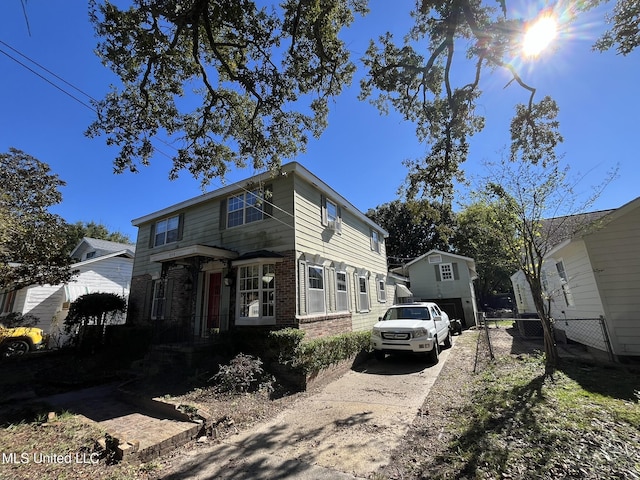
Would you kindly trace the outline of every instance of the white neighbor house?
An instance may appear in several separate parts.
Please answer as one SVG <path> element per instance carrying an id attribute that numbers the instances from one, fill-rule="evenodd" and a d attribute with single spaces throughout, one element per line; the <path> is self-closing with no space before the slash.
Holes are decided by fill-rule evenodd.
<path id="1" fill-rule="evenodd" d="M 34 285 L 17 290 L 0 293 L 1 315 L 13 312 L 33 315 L 39 319 L 37 326 L 53 336 L 54 341 L 63 329 L 63 322 L 67 315 L 70 304 L 81 295 L 94 292 L 115 293 L 128 299 L 135 249 L 135 245 L 105 241 L 85 237 L 70 255 L 80 261 L 71 265 L 71 270 L 78 270 L 78 273 L 70 283 L 55 285 Z"/>
<path id="2" fill-rule="evenodd" d="M 568 339 L 605 352 L 610 349 L 613 356 L 640 356 L 640 197 L 619 208 L 596 215 L 597 220 L 556 245 L 544 258 L 543 269 L 543 288 L 551 300 L 550 314 L 556 321 L 556 330 L 562 330 Z M 519 271 L 511 277 L 519 313 L 524 314 L 535 313 L 535 307 L 523 273 Z"/>

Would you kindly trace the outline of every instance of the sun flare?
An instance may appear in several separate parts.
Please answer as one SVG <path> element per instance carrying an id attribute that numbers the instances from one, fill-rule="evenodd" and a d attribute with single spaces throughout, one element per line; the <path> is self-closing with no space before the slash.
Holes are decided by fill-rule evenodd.
<path id="1" fill-rule="evenodd" d="M 541 17 L 528 28 L 525 34 L 523 42 L 523 52 L 525 56 L 532 57 L 538 56 L 554 39 L 557 35 L 558 31 L 558 26 L 557 21 L 553 15 L 546 15 Z"/>

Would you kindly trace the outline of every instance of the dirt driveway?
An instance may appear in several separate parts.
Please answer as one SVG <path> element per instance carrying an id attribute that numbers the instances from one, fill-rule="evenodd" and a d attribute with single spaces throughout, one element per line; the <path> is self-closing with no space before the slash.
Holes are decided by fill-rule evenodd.
<path id="1" fill-rule="evenodd" d="M 389 462 L 390 455 L 397 446 L 420 410 L 427 395 L 449 355 L 455 355 L 455 339 L 453 348 L 442 352 L 439 364 L 431 365 L 414 357 L 391 356 L 382 362 L 371 359 L 356 371 L 352 370 L 313 394 L 303 397 L 273 419 L 254 428 L 223 440 L 220 444 L 188 450 L 172 460 L 170 470 L 163 472 L 163 478 L 263 479 L 288 478 L 304 479 L 367 478 Z"/>

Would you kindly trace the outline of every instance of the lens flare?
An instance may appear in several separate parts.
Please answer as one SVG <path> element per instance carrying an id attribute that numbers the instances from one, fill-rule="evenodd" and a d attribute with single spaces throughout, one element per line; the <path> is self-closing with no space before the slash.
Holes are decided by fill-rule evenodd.
<path id="1" fill-rule="evenodd" d="M 556 18 L 552 15 L 546 15 L 537 19 L 526 31 L 523 42 L 523 52 L 525 56 L 532 57 L 538 56 L 556 37 L 558 33 L 558 24 Z"/>

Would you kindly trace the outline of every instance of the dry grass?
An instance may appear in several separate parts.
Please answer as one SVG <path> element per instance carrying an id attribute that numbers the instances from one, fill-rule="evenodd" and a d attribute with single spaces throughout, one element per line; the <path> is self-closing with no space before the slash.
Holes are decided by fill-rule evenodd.
<path id="1" fill-rule="evenodd" d="M 551 380 L 543 376 L 544 368 L 538 353 L 527 345 L 515 345 L 508 329 L 495 327 L 490 330 L 496 361 L 490 363 L 484 337 L 470 331 L 457 338 L 453 350 L 406 438 L 388 466 L 374 477 L 393 479 L 451 478 L 464 479 L 542 479 L 571 478 L 592 479 L 611 478 L 640 479 L 640 406 L 637 395 L 640 388 L 640 374 L 620 368 L 607 368 L 569 362 Z M 62 414 L 53 422 L 46 422 L 46 417 L 30 418 L 0 427 L 0 453 L 50 453 L 86 456 L 96 452 L 96 441 L 105 434 L 74 415 Z M 212 420 L 211 441 L 217 441 L 272 417 L 292 404 L 303 393 L 271 400 L 263 393 L 231 396 L 219 394 L 208 388 L 201 388 L 171 399 L 206 411 Z M 0 466 L 0 478 L 23 479 L 160 479 L 174 456 L 169 455 L 161 459 L 144 465 L 111 465 L 101 456 L 98 464 L 76 463 L 47 464 L 3 462 Z M 191 442 L 182 449 L 198 448 L 198 442 Z"/>
<path id="2" fill-rule="evenodd" d="M 383 478 L 398 479 L 446 478 L 483 479 L 540 479 L 579 478 L 583 479 L 640 478 L 640 405 L 638 397 L 640 374 L 617 367 L 607 368 L 566 361 L 552 379 L 544 376 L 544 365 L 538 351 L 524 349 L 522 345 L 515 349 L 508 329 L 490 329 L 496 362 L 477 362 L 475 352 L 487 359 L 483 335 L 470 332 L 460 337 L 424 405 L 424 414 L 416 419 L 404 443 L 412 447 L 397 450 L 390 465 L 379 475 Z M 482 368 L 478 374 L 473 371 L 479 364 Z"/>

